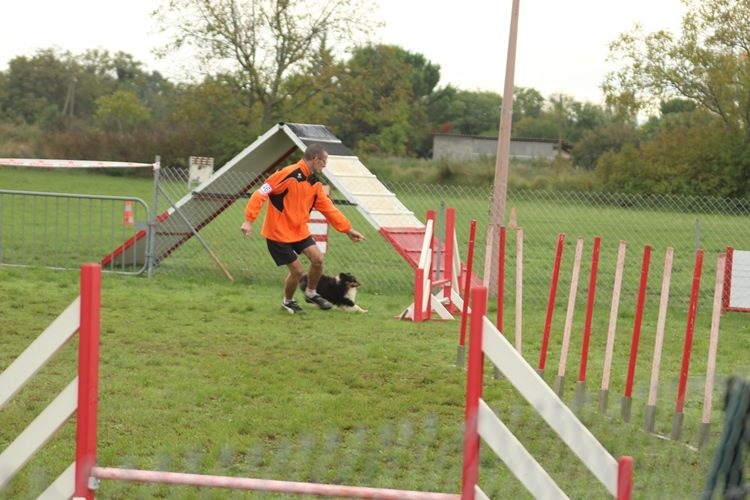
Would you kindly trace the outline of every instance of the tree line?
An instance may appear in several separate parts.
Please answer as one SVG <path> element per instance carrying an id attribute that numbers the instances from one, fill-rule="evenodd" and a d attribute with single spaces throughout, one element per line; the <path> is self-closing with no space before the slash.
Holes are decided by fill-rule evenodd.
<path id="1" fill-rule="evenodd" d="M 185 165 L 189 156 L 212 156 L 220 166 L 278 121 L 325 124 L 359 155 L 430 158 L 434 132 L 497 137 L 502 99 L 498 93 L 440 86 L 440 66 L 420 55 L 397 46 L 357 41 L 372 27 L 362 15 L 354 21 L 347 13 L 364 11 L 363 0 L 320 0 L 314 12 L 306 2 L 259 0 L 174 0 L 154 15 L 175 30 L 165 54 L 190 44 L 203 71 L 195 81 L 170 81 L 157 71 L 148 71 L 128 53 L 93 50 L 78 54 L 50 49 L 12 59 L 0 76 L 0 156 L 123 160 L 149 162 L 158 154 L 167 165 Z M 666 32 L 621 34 L 610 46 L 610 57 L 621 64 L 604 82 L 605 105 L 579 102 L 564 94 L 544 96 L 534 88 L 515 88 L 511 130 L 514 138 L 554 139 L 570 153 L 570 166 L 590 172 L 594 190 L 745 197 L 750 191 L 750 6 L 739 0 L 705 0 L 693 3 L 684 18 L 680 38 Z"/>

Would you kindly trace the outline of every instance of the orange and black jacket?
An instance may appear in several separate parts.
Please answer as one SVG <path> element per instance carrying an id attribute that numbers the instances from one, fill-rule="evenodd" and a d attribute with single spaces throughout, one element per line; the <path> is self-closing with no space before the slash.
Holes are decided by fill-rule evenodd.
<path id="1" fill-rule="evenodd" d="M 282 168 L 271 175 L 260 188 L 252 194 L 245 208 L 246 221 L 255 222 L 266 200 L 270 200 L 260 233 L 267 239 L 287 243 L 300 241 L 311 235 L 307 224 L 310 212 L 314 209 L 322 213 L 330 224 L 338 231 L 344 233 L 351 229 L 351 223 L 334 205 L 330 198 L 325 193 L 320 182 L 302 158 L 298 163 Z"/>

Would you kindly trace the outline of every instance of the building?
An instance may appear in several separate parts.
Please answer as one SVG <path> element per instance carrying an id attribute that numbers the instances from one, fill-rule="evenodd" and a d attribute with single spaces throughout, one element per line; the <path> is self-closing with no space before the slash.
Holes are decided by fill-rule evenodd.
<path id="1" fill-rule="evenodd" d="M 497 152 L 497 138 L 490 137 L 472 136 L 449 134 L 433 134 L 433 159 L 460 160 L 467 160 L 485 157 L 495 157 Z M 558 141 L 550 139 L 534 139 L 512 138 L 510 146 L 510 157 L 528 159 L 554 159 L 558 154 Z M 569 157 L 570 145 L 563 141 L 562 146 L 562 156 Z"/>

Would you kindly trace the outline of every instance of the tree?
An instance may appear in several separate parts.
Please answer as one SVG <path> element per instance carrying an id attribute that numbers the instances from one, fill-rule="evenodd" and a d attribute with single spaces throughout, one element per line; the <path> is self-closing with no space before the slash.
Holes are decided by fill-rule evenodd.
<path id="1" fill-rule="evenodd" d="M 13 119 L 19 119 L 29 124 L 37 123 L 42 115 L 49 112 L 49 107 L 60 113 L 63 108 L 72 74 L 69 67 L 51 50 L 42 50 L 31 58 L 23 57 L 16 57 L 10 61 L 6 82 L 6 98 L 3 107 L 6 115 Z"/>
<path id="2" fill-rule="evenodd" d="M 352 57 L 346 64 L 335 91 L 327 94 L 324 106 L 334 109 L 330 117 L 331 122 L 336 124 L 336 133 L 346 144 L 350 144 L 363 152 L 398 155 L 423 154 L 431 129 L 427 116 L 434 89 L 439 79 L 439 68 L 428 61 L 420 54 L 411 53 L 397 46 L 377 45 L 363 47 L 355 51 Z"/>
<path id="3" fill-rule="evenodd" d="M 653 109 L 658 102 L 678 97 L 693 101 L 700 107 L 716 115 L 730 132 L 744 136 L 744 142 L 750 142 L 750 3 L 746 0 L 683 0 L 689 8 L 682 21 L 682 32 L 679 38 L 666 31 L 644 34 L 638 26 L 630 33 L 623 34 L 610 45 L 610 59 L 624 63 L 622 68 L 607 75 L 604 86 L 607 102 L 631 117 L 642 110 Z"/>
<path id="4" fill-rule="evenodd" d="M 605 189 L 614 191 L 635 192 L 647 192 L 663 194 L 738 197 L 746 196 L 748 192 L 747 160 L 750 147 L 738 137 L 725 134 L 720 124 L 720 118 L 705 111 L 669 115 L 651 139 L 638 147 L 627 142 L 619 152 L 608 152 L 602 155 L 596 166 L 596 171 Z"/>
<path id="5" fill-rule="evenodd" d="M 110 95 L 99 97 L 96 101 L 97 110 L 95 114 L 97 119 L 102 125 L 105 130 L 113 130 L 119 132 L 132 131 L 138 126 L 149 122 L 151 118 L 149 110 L 142 104 L 134 93 L 127 91 L 119 90 Z"/>
<path id="6" fill-rule="evenodd" d="M 545 100 L 541 93 L 535 89 L 523 87 L 516 87 L 514 90 L 513 117 L 514 123 L 521 118 L 538 118 L 541 114 L 544 108 Z"/>
<path id="7" fill-rule="evenodd" d="M 573 163 L 586 169 L 591 170 L 595 167 L 599 158 L 606 152 L 618 152 L 622 149 L 624 145 L 629 144 L 634 146 L 638 145 L 639 134 L 634 125 L 623 122 L 609 122 L 601 125 L 591 130 L 584 132 L 582 138 L 575 143 L 572 152 L 572 159 Z"/>
<path id="8" fill-rule="evenodd" d="M 369 15 L 371 3 L 364 0 L 214 0 L 170 0 L 167 6 L 156 11 L 156 16 L 175 34 L 167 50 L 176 50 L 184 46 L 193 47 L 206 67 L 220 68 L 224 65 L 233 71 L 247 98 L 247 106 L 250 111 L 259 103 L 262 111 L 262 128 L 266 129 L 274 120 L 281 104 L 301 105 L 318 94 L 335 86 L 337 76 L 331 63 L 335 49 L 345 53 L 374 27 Z"/>

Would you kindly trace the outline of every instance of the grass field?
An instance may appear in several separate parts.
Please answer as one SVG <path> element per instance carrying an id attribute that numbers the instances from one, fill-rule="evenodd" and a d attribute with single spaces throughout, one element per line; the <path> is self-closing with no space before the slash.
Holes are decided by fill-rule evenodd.
<path id="1" fill-rule="evenodd" d="M 304 481 L 334 482 L 392 488 L 455 492 L 459 491 L 465 372 L 454 367 L 459 321 L 416 324 L 393 319 L 411 300 L 408 291 L 409 276 L 374 243 L 355 269 L 381 262 L 380 274 L 400 277 L 406 285 L 364 288 L 360 296 L 368 315 L 313 311 L 303 317 L 289 317 L 278 310 L 282 272 L 271 269 L 263 280 L 252 272 L 238 272 L 236 281 L 163 273 L 151 280 L 105 273 L 103 284 L 101 394 L 99 464 Z M 642 432 L 654 340 L 660 272 L 654 271 L 640 341 L 631 422 L 624 422 L 619 415 L 634 313 L 632 306 L 638 266 L 626 274 L 627 287 L 618 322 L 609 411 L 600 415 L 596 406 L 608 321 L 608 284 L 599 287 L 589 363 L 588 402 L 577 413 L 613 456 L 632 455 L 636 463 L 635 498 L 691 498 L 700 496 L 713 457 L 723 414 L 720 403 L 725 379 L 735 373 L 746 375 L 750 328 L 743 314 L 722 316 L 711 442 L 703 450 L 693 450 L 700 421 L 710 318 L 710 299 L 700 302 L 686 404 L 683 437 L 675 443 Z M 0 266 L 0 369 L 4 369 L 78 294 L 77 272 Z M 493 380 L 488 369 L 484 396 L 572 498 L 605 498 L 605 491 L 504 380 Z M 0 450 L 4 448 L 74 375 L 75 347 L 67 346 L 0 414 Z M 24 171 L 23 176 L 0 169 L 0 187 L 134 195 L 149 199 L 150 180 L 65 174 L 50 189 L 50 172 Z M 684 298 L 672 301 L 661 368 L 657 433 L 669 435 L 681 362 L 686 303 Z M 68 423 L 0 497 L 32 498 L 72 460 L 73 425 Z M 99 498 L 238 498 L 247 496 L 193 489 L 103 483 Z M 539 285 L 536 296 L 525 296 L 523 354 L 533 366 L 538 363 L 547 289 Z M 528 496 L 506 467 L 484 449 L 479 484 L 494 498 Z M 562 275 L 545 376 L 551 384 L 557 372 L 569 276 Z M 579 297 L 564 400 L 572 403 L 586 290 Z M 538 204 L 520 207 L 519 212 L 547 221 L 552 233 L 569 219 L 559 206 Z M 688 259 L 675 268 L 675 281 L 690 284 L 693 263 Z M 660 221 L 654 213 L 631 213 L 633 225 Z M 434 203 L 435 195 L 413 196 L 414 211 Z M 537 256 L 549 268 L 553 247 L 547 242 Z M 712 295 L 713 270 L 704 271 L 704 295 Z M 510 302 L 506 316 L 507 335 L 512 336 L 515 319 Z M 331 256 L 330 267 L 341 265 Z M 566 255 L 573 254 L 569 238 Z"/>

